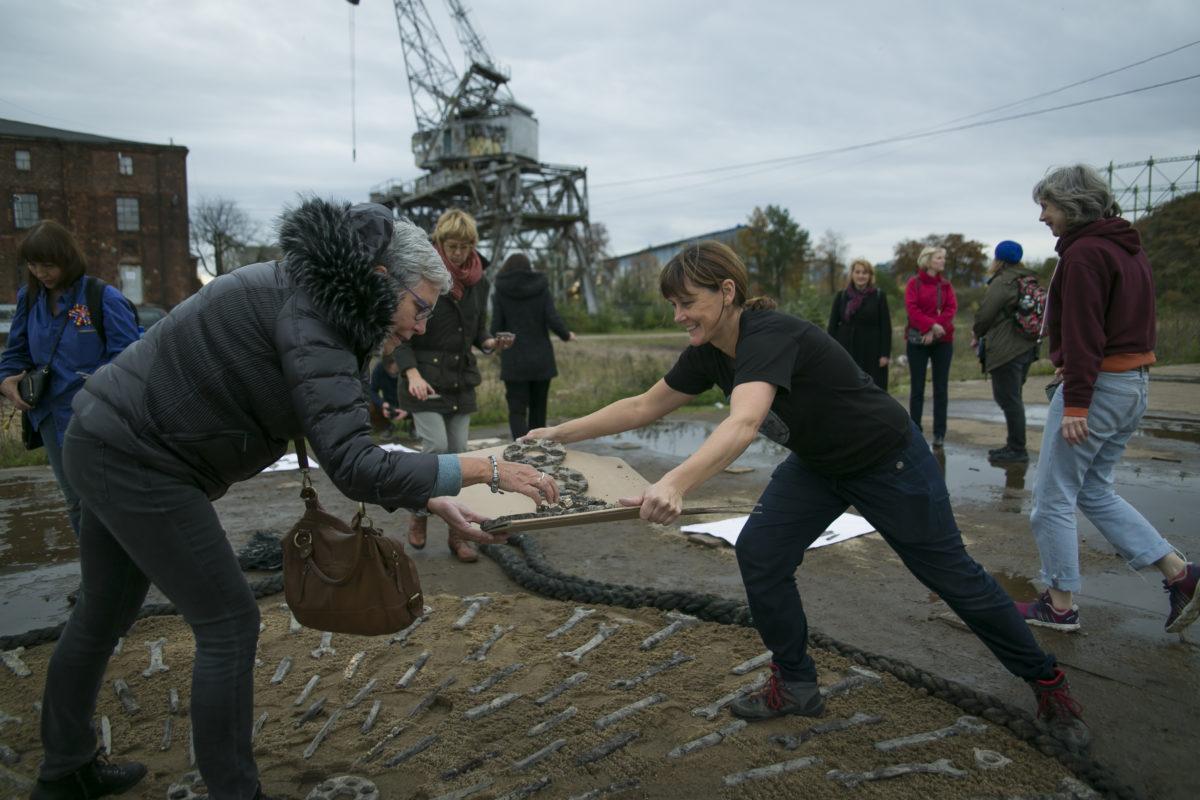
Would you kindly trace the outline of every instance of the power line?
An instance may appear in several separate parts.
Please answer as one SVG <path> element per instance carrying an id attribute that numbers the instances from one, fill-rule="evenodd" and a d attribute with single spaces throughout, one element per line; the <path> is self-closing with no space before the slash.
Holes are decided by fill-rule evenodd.
<path id="1" fill-rule="evenodd" d="M 928 129 L 921 129 L 897 135 L 894 140 L 903 142 L 905 137 L 921 134 L 932 135 L 942 130 L 943 126 L 950 125 L 985 114 L 1001 110 L 1056 94 L 1132 68 L 1200 44 L 1200 39 L 1105 72 L 1031 96 L 950 120 Z M 803 158 L 824 156 L 841 150 L 830 150 L 795 156 L 790 156 L 681 172 L 593 184 L 590 188 L 595 189 L 672 179 L 782 163 Z M 890 140 L 879 140 L 866 145 L 873 146 Z M 995 121 L 1007 121 L 1007 117 Z"/>
<path id="2" fill-rule="evenodd" d="M 1200 78 L 1200 73 L 1120 92 L 1040 109 L 928 131 L 899 135 L 837 148 L 833 148 L 792 156 L 677 174 L 673 177 L 709 174 L 739 169 L 780 166 L 802 163 L 834 155 L 895 143 L 913 141 L 1035 116 L 1091 104 L 1168 86 Z M 745 177 L 741 174 L 695 184 L 684 188 L 694 188 L 732 178 Z M 669 187 L 635 195 L 640 197 L 663 192 L 674 191 L 680 187 Z M 657 179 L 650 178 L 627 181 L 623 183 L 636 183 Z"/>

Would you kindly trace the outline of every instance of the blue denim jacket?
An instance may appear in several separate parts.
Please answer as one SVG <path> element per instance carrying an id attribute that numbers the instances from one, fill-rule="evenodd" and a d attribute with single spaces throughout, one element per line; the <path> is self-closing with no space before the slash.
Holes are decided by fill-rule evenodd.
<path id="1" fill-rule="evenodd" d="M 116 288 L 106 285 L 103 295 L 104 324 L 106 344 L 104 348 L 87 312 L 85 279 L 81 278 L 63 292 L 58 301 L 59 316 L 50 315 L 46 289 L 40 288 L 32 309 L 27 306 L 25 286 L 19 290 L 6 349 L 0 359 L 0 380 L 21 372 L 45 365 L 50 358 L 60 327 L 65 326 L 61 340 L 54 354 L 47 394 L 29 414 L 35 430 L 53 413 L 60 446 L 71 416 L 71 402 L 86 378 L 117 355 L 139 337 L 138 325 L 126 301 Z"/>

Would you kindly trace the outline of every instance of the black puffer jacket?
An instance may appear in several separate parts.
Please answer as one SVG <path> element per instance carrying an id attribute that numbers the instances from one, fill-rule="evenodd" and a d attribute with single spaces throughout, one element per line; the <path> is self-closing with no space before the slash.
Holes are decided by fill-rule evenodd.
<path id="1" fill-rule="evenodd" d="M 549 381 L 557 375 L 555 356 L 547 331 L 552 331 L 565 341 L 569 338 L 569 331 L 559 315 L 551 299 L 546 275 L 526 270 L 514 270 L 497 276 L 493 305 L 492 332 L 505 331 L 516 334 L 513 347 L 501 352 L 501 378 L 505 381 Z"/>
<path id="2" fill-rule="evenodd" d="M 421 508 L 427 503 L 439 472 L 437 456 L 386 452 L 373 443 L 364 383 L 366 359 L 388 333 L 398 296 L 386 277 L 374 271 L 375 257 L 391 238 L 391 213 L 377 205 L 348 206 L 310 199 L 286 218 L 279 233 L 285 260 L 250 265 L 213 280 L 87 381 L 74 400 L 74 425 L 151 467 L 195 483 L 214 500 L 233 483 L 251 477 L 283 455 L 290 439 L 306 436 L 321 467 L 346 497 L 386 507 Z"/>
<path id="3" fill-rule="evenodd" d="M 487 278 L 481 278 L 477 283 L 465 289 L 462 297 L 457 301 L 449 294 L 440 297 L 423 333 L 398 346 L 392 354 L 401 371 L 400 388 L 400 406 L 408 412 L 435 412 L 445 414 L 470 414 L 477 410 L 475 390 L 482 378 L 472 346 L 482 349 L 486 338 L 486 308 L 489 286 Z M 407 371 L 415 366 L 424 378 L 440 397 L 421 402 L 409 393 Z M 482 260 L 485 271 L 489 262 Z"/>

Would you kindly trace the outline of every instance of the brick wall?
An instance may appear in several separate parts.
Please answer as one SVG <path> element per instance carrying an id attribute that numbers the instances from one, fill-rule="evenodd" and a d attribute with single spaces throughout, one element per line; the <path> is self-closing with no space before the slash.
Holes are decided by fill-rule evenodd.
<path id="1" fill-rule="evenodd" d="M 0 198 L 4 205 L 0 215 L 0 302 L 14 302 L 18 288 L 25 283 L 25 275 L 16 258 L 17 247 L 24 230 L 15 228 L 13 193 L 37 193 L 39 218 L 60 221 L 74 232 L 88 260 L 90 273 L 118 286 L 121 264 L 141 266 L 143 302 L 170 308 L 200 288 L 188 242 L 188 210 L 185 147 L 126 143 L 82 143 L 70 141 L 0 137 Z M 136 198 L 138 209 L 138 230 L 122 231 L 117 229 L 117 198 Z M 16 168 L 16 152 L 20 149 L 30 152 L 31 170 L 25 171 Z M 119 154 L 132 158 L 132 175 L 119 174 Z"/>

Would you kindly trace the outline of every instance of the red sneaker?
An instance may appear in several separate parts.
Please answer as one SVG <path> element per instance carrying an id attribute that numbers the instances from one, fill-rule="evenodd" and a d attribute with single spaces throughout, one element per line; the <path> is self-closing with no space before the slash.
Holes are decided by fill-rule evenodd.
<path id="1" fill-rule="evenodd" d="M 1200 616 L 1200 596 L 1197 592 L 1197 585 L 1200 580 L 1200 568 L 1193 563 L 1187 563 L 1182 576 L 1171 581 L 1163 580 L 1164 589 L 1169 595 L 1170 608 L 1166 624 L 1166 631 L 1172 633 L 1180 633 Z"/>
<path id="2" fill-rule="evenodd" d="M 1037 718 L 1040 725 L 1070 748 L 1077 750 L 1086 749 L 1091 741 L 1090 729 L 1082 719 L 1082 706 L 1071 696 L 1070 687 L 1064 672 L 1056 668 L 1053 678 L 1046 680 L 1034 680 L 1028 681 L 1038 701 Z"/>

